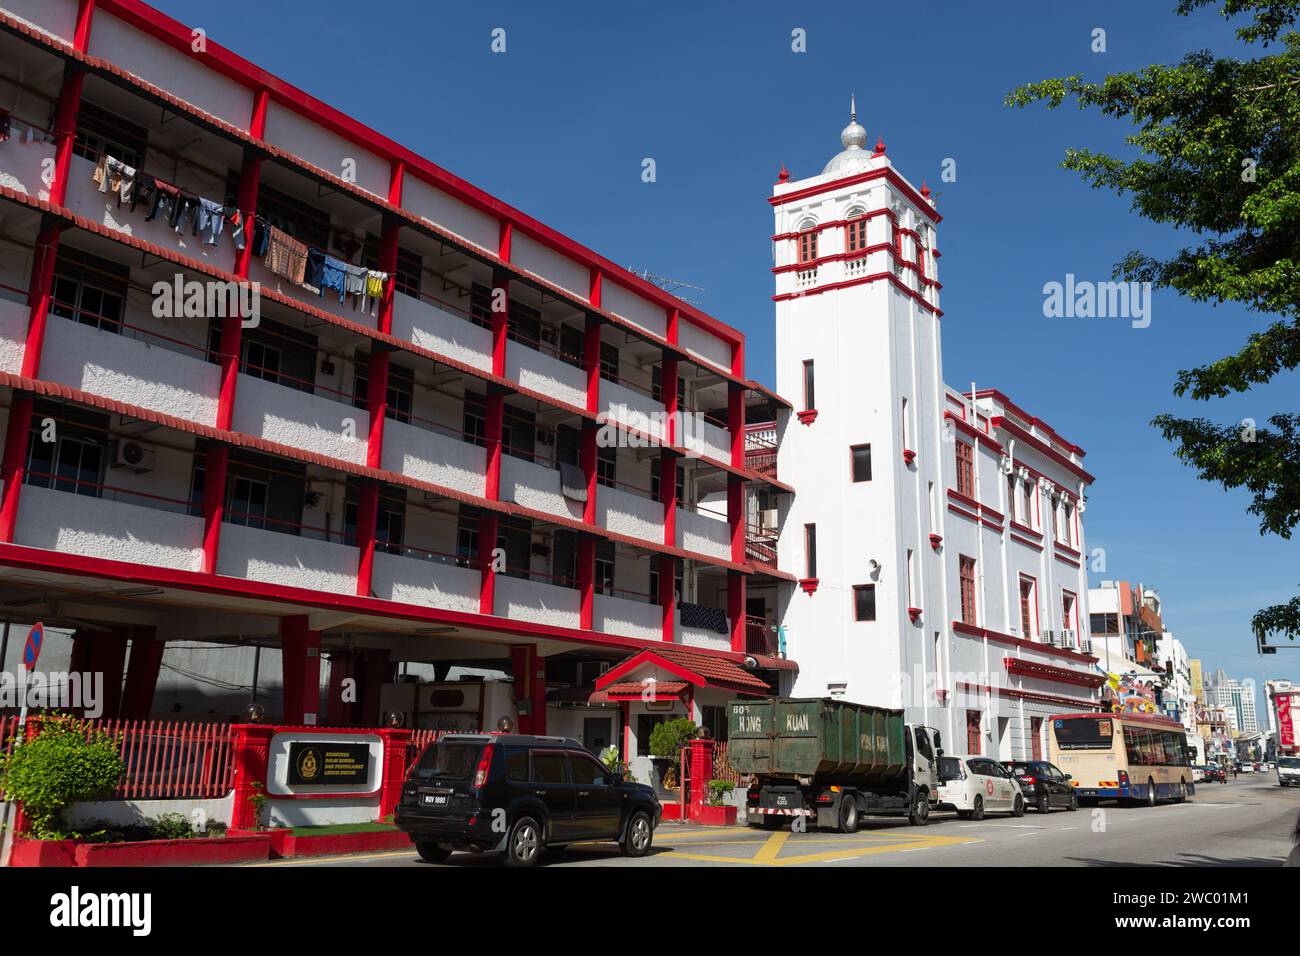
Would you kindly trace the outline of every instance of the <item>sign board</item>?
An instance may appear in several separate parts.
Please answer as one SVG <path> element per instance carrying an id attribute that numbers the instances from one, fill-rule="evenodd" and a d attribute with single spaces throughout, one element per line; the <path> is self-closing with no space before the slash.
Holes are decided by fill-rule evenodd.
<path id="1" fill-rule="evenodd" d="M 33 625 L 25 642 L 22 659 L 25 669 L 30 672 L 34 670 L 39 659 L 44 637 L 43 625 L 40 621 Z"/>
<path id="2" fill-rule="evenodd" d="M 289 748 L 288 783 L 292 786 L 339 786 L 354 789 L 368 782 L 371 763 L 371 747 L 366 743 L 308 742 L 291 742 Z"/>

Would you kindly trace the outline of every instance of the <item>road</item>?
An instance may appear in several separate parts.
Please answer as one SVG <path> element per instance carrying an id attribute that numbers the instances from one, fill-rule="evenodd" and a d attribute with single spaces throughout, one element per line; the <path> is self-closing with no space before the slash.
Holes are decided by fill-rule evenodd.
<path id="1" fill-rule="evenodd" d="M 543 866 L 903 866 L 1114 866 L 1137 865 L 1194 866 L 1278 866 L 1291 849 L 1290 839 L 1300 807 L 1300 789 L 1278 787 L 1274 774 L 1244 775 L 1227 783 L 1200 786 L 1191 802 L 1146 808 L 1107 805 L 1070 812 L 1059 810 L 1043 817 L 1031 811 L 1021 818 L 991 817 L 979 822 L 961 820 L 951 813 L 936 814 L 928 827 L 918 828 L 890 819 L 868 819 L 857 834 L 766 832 L 748 827 L 710 828 L 666 822 L 656 831 L 653 852 L 641 860 L 624 859 L 614 846 L 595 844 L 548 852 Z M 385 866 L 426 866 L 411 850 L 257 865 L 309 867 Z M 442 867 L 498 866 L 498 857 L 456 853 Z"/>

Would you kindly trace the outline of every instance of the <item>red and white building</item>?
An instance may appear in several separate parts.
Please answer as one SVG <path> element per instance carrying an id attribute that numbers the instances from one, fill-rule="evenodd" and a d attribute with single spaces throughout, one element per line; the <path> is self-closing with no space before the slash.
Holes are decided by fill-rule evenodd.
<path id="1" fill-rule="evenodd" d="M 779 474 L 800 492 L 782 503 L 779 565 L 801 578 L 781 616 L 789 653 L 800 665 L 793 692 L 800 696 L 842 695 L 851 700 L 907 709 L 908 719 L 940 728 L 948 753 L 975 752 L 1009 760 L 1045 754 L 1045 717 L 1088 709 L 1103 678 L 1095 668 L 1088 638 L 1086 549 L 1082 518 L 1090 475 L 1083 466 L 1084 451 L 995 388 L 950 388 L 942 378 L 939 216 L 924 184 L 918 190 L 893 167 L 881 140 L 871 148 L 855 116 L 840 138 L 843 148 L 819 174 L 794 181 L 784 169 L 772 192 L 778 391 L 796 402 L 779 444 Z"/>
<path id="2" fill-rule="evenodd" d="M 703 713 L 736 693 L 787 690 L 793 665 L 775 654 L 773 623 L 795 578 L 775 562 L 775 528 L 757 524 L 792 492 L 760 427 L 785 420 L 786 402 L 747 378 L 743 335 L 534 219 L 137 0 L 0 0 L 0 99 L 9 134 L 0 144 L 0 597 L 10 618 L 76 630 L 73 665 L 125 676 L 108 715 L 148 716 L 166 642 L 181 640 L 281 651 L 284 723 L 373 724 L 398 662 L 497 669 L 512 676 L 521 730 L 595 736 L 636 744 L 628 694 L 586 697 L 602 669 L 659 646 L 677 677 L 663 716 Z M 230 221 L 213 245 L 95 183 L 104 156 L 168 187 L 240 212 L 248 242 L 236 249 Z M 272 270 L 254 248 L 254 225 L 279 228 L 310 251 L 389 275 L 376 302 L 341 301 Z M 242 313 L 159 317 L 157 285 L 261 283 L 256 326 Z"/>

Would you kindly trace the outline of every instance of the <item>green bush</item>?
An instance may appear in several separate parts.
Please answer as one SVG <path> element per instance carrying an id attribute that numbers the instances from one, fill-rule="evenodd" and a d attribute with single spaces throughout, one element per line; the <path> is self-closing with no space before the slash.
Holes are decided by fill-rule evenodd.
<path id="1" fill-rule="evenodd" d="M 30 834 L 40 839 L 64 839 L 61 814 L 74 803 L 107 796 L 115 787 L 125 768 L 115 738 L 94 728 L 94 724 L 67 716 L 44 717 L 40 734 L 16 747 L 10 755 L 0 760 L 0 779 L 6 792 L 22 803 Z"/>
<path id="2" fill-rule="evenodd" d="M 691 740 L 697 736 L 698 728 L 690 718 L 678 718 L 657 724 L 652 730 L 649 742 L 649 749 L 652 756 L 669 759 L 673 770 L 677 771 L 679 767 L 681 750 Z"/>
<path id="3" fill-rule="evenodd" d="M 708 785 L 709 789 L 709 804 L 715 806 L 719 806 L 723 805 L 723 797 L 735 789 L 735 784 L 730 781 L 714 779 L 709 781 Z"/>
<path id="4" fill-rule="evenodd" d="M 148 822 L 149 835 L 150 839 L 185 839 L 195 836 L 194 828 L 189 819 L 179 812 L 167 812 Z"/>

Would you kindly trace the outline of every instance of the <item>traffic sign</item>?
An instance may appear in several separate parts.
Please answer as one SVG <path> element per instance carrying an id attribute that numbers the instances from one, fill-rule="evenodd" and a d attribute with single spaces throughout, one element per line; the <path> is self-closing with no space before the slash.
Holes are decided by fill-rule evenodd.
<path id="1" fill-rule="evenodd" d="M 23 664 L 27 671 L 33 671 L 39 658 L 44 636 L 42 622 L 36 622 L 32 627 L 26 640 L 23 652 Z"/>

